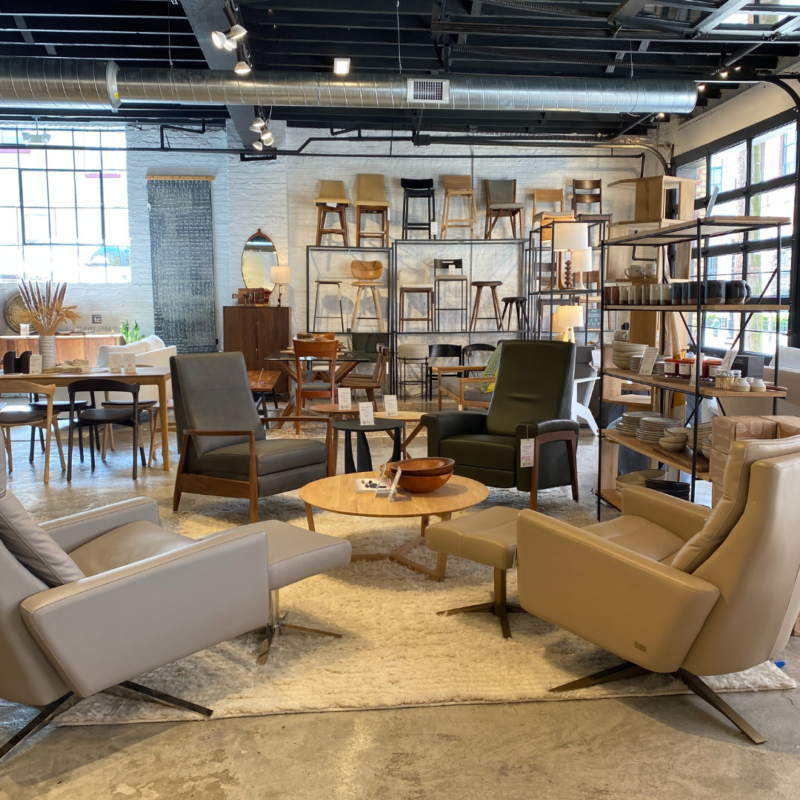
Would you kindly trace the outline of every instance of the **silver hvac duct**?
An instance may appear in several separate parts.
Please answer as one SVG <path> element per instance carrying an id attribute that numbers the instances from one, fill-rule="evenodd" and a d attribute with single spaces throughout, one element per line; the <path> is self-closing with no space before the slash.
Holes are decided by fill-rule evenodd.
<path id="1" fill-rule="evenodd" d="M 447 76 L 449 96 L 444 102 L 409 102 L 408 78 L 394 75 L 372 74 L 343 77 L 331 74 L 254 72 L 242 77 L 227 71 L 120 68 L 113 62 L 60 59 L 0 58 L 0 105 L 22 107 L 117 107 L 123 102 L 205 105 L 241 105 L 382 108 L 416 108 L 425 107 L 460 110 L 511 112 L 567 111 L 593 113 L 690 113 L 696 104 L 696 85 L 691 79 L 645 79 L 639 80 L 559 77 Z M 441 77 L 416 77 L 411 80 L 440 83 Z"/>

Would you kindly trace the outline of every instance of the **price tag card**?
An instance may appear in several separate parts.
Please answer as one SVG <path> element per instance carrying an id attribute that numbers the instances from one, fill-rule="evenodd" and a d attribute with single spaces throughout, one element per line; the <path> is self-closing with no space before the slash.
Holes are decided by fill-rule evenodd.
<path id="1" fill-rule="evenodd" d="M 730 371 L 737 354 L 738 354 L 738 350 L 734 348 L 730 348 L 726 353 L 723 359 L 721 366 L 719 367 L 719 371 Z"/>
<path id="2" fill-rule="evenodd" d="M 658 350 L 656 347 L 648 347 L 643 355 L 638 374 L 647 376 L 652 375 L 657 356 Z"/>
<path id="3" fill-rule="evenodd" d="M 397 397 L 393 395 L 384 395 L 384 410 L 386 415 L 392 417 L 398 416 L 398 410 Z"/>
<path id="4" fill-rule="evenodd" d="M 108 358 L 109 360 L 109 371 L 113 373 L 118 373 L 122 372 L 122 354 L 118 353 L 111 353 Z"/>
<path id="5" fill-rule="evenodd" d="M 369 402 L 364 403 L 359 403 L 359 415 L 360 425 L 365 426 L 370 426 L 374 425 L 374 412 L 372 404 Z"/>
<path id="6" fill-rule="evenodd" d="M 338 389 L 338 403 L 339 409 L 344 411 L 351 410 L 351 389 L 349 388 L 342 387 Z"/>
<path id="7" fill-rule="evenodd" d="M 529 468 L 534 466 L 534 439 L 521 439 L 520 458 L 520 464 L 521 468 Z"/>
<path id="8" fill-rule="evenodd" d="M 43 368 L 41 355 L 31 355 L 29 362 L 29 370 L 30 374 L 41 374 Z"/>
<path id="9" fill-rule="evenodd" d="M 136 373 L 136 358 L 134 354 L 122 354 L 122 363 L 123 371 L 126 373 L 132 374 Z"/>
<path id="10" fill-rule="evenodd" d="M 434 220 L 430 222 L 431 230 L 431 236 L 435 238 L 437 237 L 438 233 L 438 223 Z"/>

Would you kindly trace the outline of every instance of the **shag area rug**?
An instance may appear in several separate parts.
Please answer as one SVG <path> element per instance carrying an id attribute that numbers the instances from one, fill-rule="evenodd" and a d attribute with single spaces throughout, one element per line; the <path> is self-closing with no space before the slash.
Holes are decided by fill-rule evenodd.
<path id="1" fill-rule="evenodd" d="M 389 561 L 359 562 L 281 590 L 282 611 L 289 611 L 286 622 L 343 633 L 341 640 L 291 631 L 274 640 L 266 666 L 255 664 L 262 634 L 255 631 L 168 665 L 136 679 L 147 686 L 213 708 L 215 718 L 289 713 L 447 705 L 687 694 L 684 685 L 665 676 L 651 676 L 566 694 L 549 694 L 549 688 L 619 663 L 617 658 L 574 635 L 527 614 L 511 615 L 512 640 L 503 640 L 498 620 L 489 614 L 438 616 L 437 611 L 487 601 L 492 596 L 492 568 L 450 557 L 446 580 L 440 584 Z M 63 726 L 168 721 L 198 719 L 195 715 L 143 700 L 118 688 L 83 700 L 57 720 Z M 388 551 L 418 534 L 418 520 L 390 522 L 316 512 L 316 530 L 350 539 L 355 553 Z M 795 689 L 795 682 L 774 665 L 767 663 L 745 672 L 707 679 L 717 692 Z M 167 519 L 178 531 L 197 537 L 228 526 L 223 519 L 239 518 L 242 508 L 220 502 L 215 519 L 190 512 Z M 566 491 L 558 489 L 540 493 L 540 510 L 584 527 L 594 521 L 585 508 L 572 503 Z M 305 527 L 304 509 L 295 492 L 271 499 L 270 515 Z M 485 505 L 521 506 L 526 497 L 511 491 L 493 490 Z M 410 556 L 432 568 L 436 555 L 422 547 Z M 517 601 L 516 573 L 509 572 L 509 599 Z"/>

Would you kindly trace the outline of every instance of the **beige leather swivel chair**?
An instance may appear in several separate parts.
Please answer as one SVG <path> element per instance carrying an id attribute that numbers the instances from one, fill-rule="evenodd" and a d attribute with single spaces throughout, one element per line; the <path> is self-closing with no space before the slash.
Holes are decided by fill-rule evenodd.
<path id="1" fill-rule="evenodd" d="M 574 633 L 626 660 L 623 664 L 550 690 L 565 691 L 654 672 L 672 674 L 723 714 L 756 744 L 766 740 L 698 677 L 743 671 L 782 653 L 800 609 L 800 491 L 800 436 L 777 440 L 747 440 L 735 442 L 724 473 L 723 497 L 713 510 L 642 488 L 627 488 L 622 495 L 622 516 L 581 530 L 559 520 L 526 510 L 519 515 L 517 549 L 520 604 L 529 612 Z"/>
<path id="2" fill-rule="evenodd" d="M 271 638 L 282 626 L 279 620 L 278 589 L 307 577 L 349 563 L 351 547 L 347 541 L 274 521 L 247 525 L 194 540 L 161 528 L 157 502 L 141 497 L 37 526 L 7 488 L 4 462 L 0 458 L 0 697 L 10 702 L 43 707 L 41 713 L 0 748 L 1 760 L 74 701 L 117 685 L 163 703 L 210 717 L 214 711 L 131 682 L 134 677 L 256 628 L 268 628 L 258 659 L 263 664 Z"/>

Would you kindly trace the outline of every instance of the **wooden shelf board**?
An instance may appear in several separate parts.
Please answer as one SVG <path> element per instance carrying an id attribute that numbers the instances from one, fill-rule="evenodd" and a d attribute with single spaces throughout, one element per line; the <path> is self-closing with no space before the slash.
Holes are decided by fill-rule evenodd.
<path id="1" fill-rule="evenodd" d="M 607 246 L 623 245 L 657 246 L 697 241 L 697 221 L 680 222 L 680 221 L 645 234 L 630 234 L 604 240 Z M 749 216 L 731 217 L 716 216 L 702 219 L 700 234 L 702 238 L 741 233 L 774 227 L 779 224 L 786 225 L 790 222 L 789 218 L 757 217 Z"/>
<path id="2" fill-rule="evenodd" d="M 655 459 L 690 475 L 692 471 L 692 453 L 687 449 L 676 453 L 664 449 L 656 445 L 650 445 L 640 441 L 635 437 L 622 435 L 613 429 L 606 429 L 601 433 L 607 440 L 626 447 L 650 458 Z M 710 481 L 709 462 L 707 458 L 698 453 L 697 458 L 697 471 L 696 478 Z"/>
<path id="3" fill-rule="evenodd" d="M 606 489 L 600 491 L 600 497 L 610 505 L 621 511 L 621 495 L 614 489 Z"/>
<path id="4" fill-rule="evenodd" d="M 695 388 L 693 383 L 682 379 L 670 378 L 660 378 L 652 376 L 643 376 L 630 370 L 625 370 L 614 367 L 608 367 L 603 371 L 606 375 L 684 394 L 694 394 Z M 700 394 L 704 397 L 738 398 L 747 397 L 768 398 L 772 399 L 779 398 L 785 398 L 788 393 L 784 390 L 770 390 L 760 393 L 718 389 L 708 383 L 700 386 Z"/>
<path id="5" fill-rule="evenodd" d="M 603 402 L 607 404 L 629 406 L 638 406 L 652 408 L 653 401 L 651 396 L 629 394 L 603 398 Z"/>
<path id="6" fill-rule="evenodd" d="M 767 304 L 710 304 L 701 306 L 701 310 L 706 311 L 737 313 L 788 311 L 789 305 Z M 696 305 L 605 305 L 603 311 L 650 311 L 696 313 Z"/>

